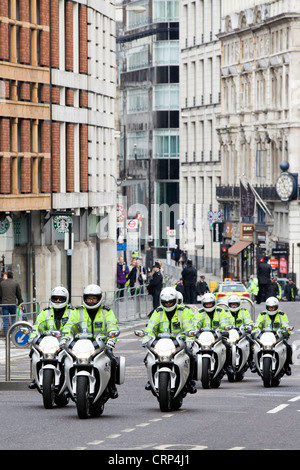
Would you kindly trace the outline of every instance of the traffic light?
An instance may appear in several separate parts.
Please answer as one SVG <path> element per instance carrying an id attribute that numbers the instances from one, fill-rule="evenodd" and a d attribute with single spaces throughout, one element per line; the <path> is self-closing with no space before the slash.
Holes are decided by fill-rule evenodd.
<path id="1" fill-rule="evenodd" d="M 228 245 L 226 245 L 222 244 L 220 247 L 220 255 L 221 267 L 227 267 L 228 263 Z"/>

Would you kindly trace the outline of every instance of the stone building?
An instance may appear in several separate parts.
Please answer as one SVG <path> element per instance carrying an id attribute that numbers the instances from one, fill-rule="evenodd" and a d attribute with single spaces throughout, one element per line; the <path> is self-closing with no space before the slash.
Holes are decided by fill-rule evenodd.
<path id="1" fill-rule="evenodd" d="M 104 290 L 113 290 L 115 286 L 116 236 L 115 213 L 116 187 L 113 177 L 116 173 L 114 110 L 116 79 L 115 52 L 115 9 L 113 1 L 59 0 L 1 0 L 0 5 L 0 258 L 3 269 L 12 269 L 16 280 L 20 282 L 25 300 L 47 300 L 52 287 L 61 284 L 71 287 L 75 303 L 87 283 L 100 283 Z M 63 216 L 71 216 L 74 245 L 68 252 L 61 227 L 70 221 Z"/>
<path id="2" fill-rule="evenodd" d="M 221 71 L 221 112 L 218 120 L 217 127 L 221 148 L 221 183 L 217 189 L 217 200 L 223 208 L 225 220 L 224 241 L 230 245 L 228 274 L 246 281 L 250 274 L 256 271 L 256 264 L 261 256 L 269 255 L 275 274 L 285 278 L 289 273 L 296 273 L 299 283 L 299 211 L 298 178 L 300 167 L 299 153 L 300 131 L 299 113 L 300 105 L 299 82 L 300 37 L 299 33 L 300 23 L 299 2 L 284 0 L 261 3 L 246 0 L 242 2 L 229 1 L 223 2 L 222 19 L 222 29 L 218 37 L 221 43 L 222 58 Z M 256 203 L 254 212 L 247 217 L 241 212 L 240 183 L 255 195 Z M 283 161 L 289 163 L 282 167 L 294 181 L 294 187 L 288 197 L 284 197 L 277 182 L 282 172 L 280 165 Z"/>

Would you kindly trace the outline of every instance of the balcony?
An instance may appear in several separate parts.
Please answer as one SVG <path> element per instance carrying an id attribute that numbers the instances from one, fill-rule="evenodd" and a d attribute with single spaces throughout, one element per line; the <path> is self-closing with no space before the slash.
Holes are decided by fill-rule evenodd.
<path id="1" fill-rule="evenodd" d="M 221 202 L 221 201 L 225 202 L 231 200 L 238 200 L 240 197 L 240 186 L 235 186 L 228 185 L 226 186 L 216 186 L 216 194 L 217 200 Z M 274 202 L 281 200 L 277 194 L 275 186 L 254 186 L 255 191 L 256 191 L 263 201 L 270 202 Z M 299 187 L 298 189 L 298 200 L 299 198 Z"/>

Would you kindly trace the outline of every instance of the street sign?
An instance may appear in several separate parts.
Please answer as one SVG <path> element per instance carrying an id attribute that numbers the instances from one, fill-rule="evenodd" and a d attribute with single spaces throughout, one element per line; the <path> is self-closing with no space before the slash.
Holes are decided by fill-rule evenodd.
<path id="1" fill-rule="evenodd" d="M 23 348 L 28 346 L 29 336 L 29 334 L 24 333 L 19 329 L 23 327 L 24 326 L 17 326 L 12 332 L 11 339 L 14 345 L 18 348 Z"/>
<path id="2" fill-rule="evenodd" d="M 53 225 L 55 230 L 59 233 L 67 233 L 69 230 L 69 225 L 72 224 L 72 219 L 70 216 L 66 216 L 58 215 L 60 216 L 55 216 L 53 219 Z"/>
<path id="3" fill-rule="evenodd" d="M 127 247 L 127 243 L 117 243 L 117 251 L 126 251 Z"/>
<path id="4" fill-rule="evenodd" d="M 127 222 L 126 227 L 127 225 L 127 231 L 138 231 L 139 229 L 139 220 L 137 219 L 128 219 Z"/>

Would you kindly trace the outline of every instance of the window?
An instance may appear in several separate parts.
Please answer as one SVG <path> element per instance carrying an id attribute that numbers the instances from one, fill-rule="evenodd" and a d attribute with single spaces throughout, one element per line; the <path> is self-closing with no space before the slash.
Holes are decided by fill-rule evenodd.
<path id="1" fill-rule="evenodd" d="M 164 84 L 162 85 L 158 85 L 154 86 L 153 107 L 154 110 L 179 110 L 179 84 Z"/>
<path id="2" fill-rule="evenodd" d="M 153 22 L 158 22 L 179 21 L 179 0 L 154 0 L 153 5 Z"/>
<path id="3" fill-rule="evenodd" d="M 127 53 L 127 70 L 129 71 L 143 68 L 148 67 L 149 63 L 149 49 L 148 45 L 138 47 L 134 48 Z"/>
<path id="4" fill-rule="evenodd" d="M 148 150 L 149 142 L 149 137 L 148 132 L 142 131 L 140 132 L 133 132 L 127 133 L 127 148 L 126 150 L 127 158 L 131 159 L 140 158 L 149 158 L 149 148 Z"/>
<path id="5" fill-rule="evenodd" d="M 148 90 L 146 89 L 139 89 L 135 90 L 129 90 L 127 93 L 127 110 L 128 114 L 130 114 L 149 111 L 148 110 Z"/>
<path id="6" fill-rule="evenodd" d="M 154 59 L 153 64 L 154 66 L 169 65 L 179 65 L 179 41 L 175 40 L 173 41 L 159 41 L 154 44 Z"/>
<path id="7" fill-rule="evenodd" d="M 164 130 L 162 129 L 158 130 L 158 129 L 153 131 L 153 158 L 179 158 L 179 129 L 170 129 Z"/>

